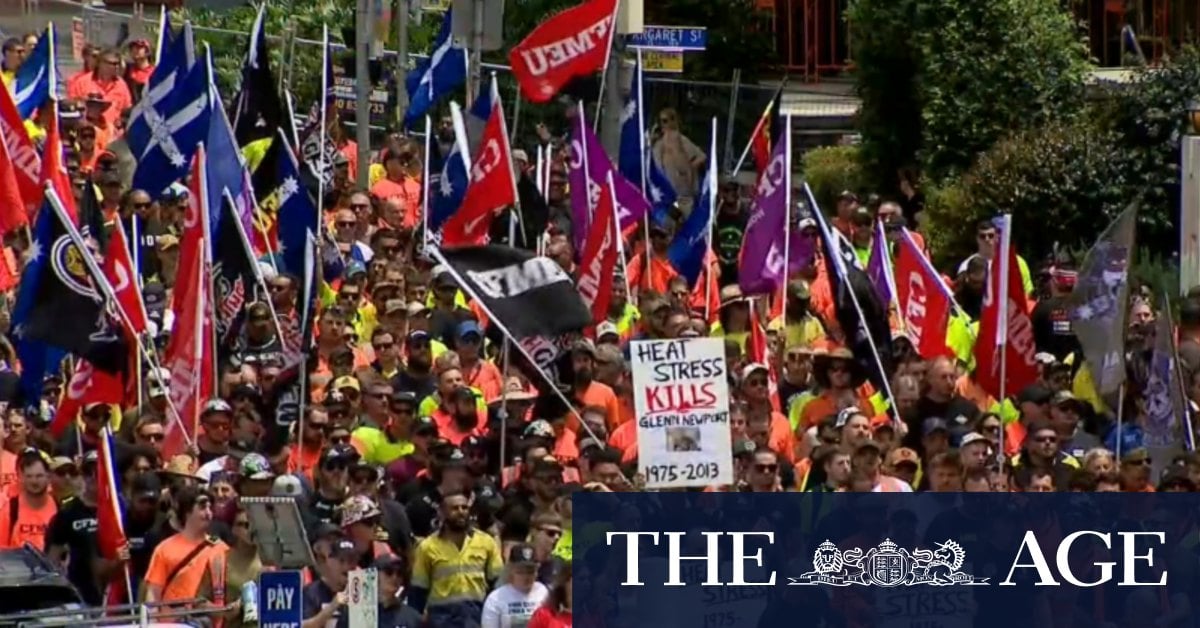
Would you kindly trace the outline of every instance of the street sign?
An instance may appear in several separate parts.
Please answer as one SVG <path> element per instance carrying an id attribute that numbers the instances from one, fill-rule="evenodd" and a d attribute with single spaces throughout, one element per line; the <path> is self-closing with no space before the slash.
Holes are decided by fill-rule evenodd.
<path id="1" fill-rule="evenodd" d="M 494 51 L 502 49 L 504 44 L 503 35 L 504 2 L 493 1 L 481 2 L 474 0 L 453 0 L 452 4 L 453 14 L 453 36 L 459 41 L 465 43 L 468 48 L 473 48 L 474 42 L 475 8 L 482 8 L 483 15 L 482 51 Z"/>
<path id="2" fill-rule="evenodd" d="M 646 49 L 681 50 L 702 51 L 706 49 L 707 41 L 707 30 L 703 27 L 655 26 L 646 24 L 642 33 L 630 36 L 626 41 L 627 46 Z"/>
<path id="3" fill-rule="evenodd" d="M 684 55 L 682 50 L 664 50 L 648 49 L 643 51 L 642 57 L 643 71 L 647 72 L 666 73 L 673 73 L 677 74 L 683 72 L 683 63 Z"/>
<path id="4" fill-rule="evenodd" d="M 302 599 L 301 586 L 302 580 L 300 571 L 265 571 L 260 574 L 258 589 L 258 599 L 259 625 L 265 628 L 300 628 L 302 621 Z"/>
<path id="5" fill-rule="evenodd" d="M 373 569 L 356 569 L 348 573 L 347 590 L 349 599 L 348 608 L 348 616 L 349 628 L 378 628 L 378 593 L 377 570 Z"/>

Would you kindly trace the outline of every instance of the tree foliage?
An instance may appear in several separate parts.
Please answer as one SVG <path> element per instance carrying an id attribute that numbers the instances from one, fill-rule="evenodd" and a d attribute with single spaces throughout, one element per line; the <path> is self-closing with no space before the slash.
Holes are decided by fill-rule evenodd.
<path id="1" fill-rule="evenodd" d="M 1088 66 L 1085 48 L 1067 11 L 1056 0 L 852 0 L 848 16 L 851 24 L 856 84 L 863 103 L 860 123 L 863 136 L 863 156 L 871 173 L 882 183 L 891 186 L 898 167 L 919 162 L 926 177 L 935 181 L 968 169 L 978 154 L 1013 131 L 1032 128 L 1051 118 L 1073 115 L 1083 105 L 1083 81 Z"/>
<path id="2" fill-rule="evenodd" d="M 1020 132 L 994 145 L 956 182 L 932 190 L 927 201 L 926 213 L 931 225 L 924 230 L 932 239 L 931 244 L 942 262 L 956 261 L 973 251 L 973 234 L 976 222 L 1011 212 L 1020 250 L 1040 256 L 1054 249 L 1056 244 L 1062 247 L 1087 246 L 1129 202 L 1129 187 L 1117 134 L 1079 117 L 1051 122 L 1037 128 Z"/>
<path id="3" fill-rule="evenodd" d="M 802 176 L 812 190 L 815 198 L 822 208 L 831 208 L 835 206 L 837 197 L 842 191 L 849 190 L 860 194 L 869 190 L 864 172 L 861 166 L 860 153 L 858 146 L 831 146 L 813 149 L 805 153 L 802 159 Z"/>

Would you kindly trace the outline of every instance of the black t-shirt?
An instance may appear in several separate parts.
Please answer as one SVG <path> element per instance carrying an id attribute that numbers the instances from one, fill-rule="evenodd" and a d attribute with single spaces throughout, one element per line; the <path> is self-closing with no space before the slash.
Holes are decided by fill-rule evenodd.
<path id="1" fill-rule="evenodd" d="M 1061 361 L 1079 348 L 1078 341 L 1072 329 L 1066 297 L 1052 297 L 1038 303 L 1030 316 L 1037 350 L 1050 353 Z"/>
<path id="2" fill-rule="evenodd" d="M 791 404 L 795 398 L 802 394 L 810 389 L 808 386 L 803 386 L 792 384 L 785 378 L 780 378 L 778 385 L 778 393 L 781 410 L 784 415 L 788 414 Z"/>
<path id="3" fill-rule="evenodd" d="M 323 606 L 333 601 L 336 593 L 322 580 L 318 580 L 304 587 L 302 595 L 303 609 L 303 617 L 308 620 L 318 614 Z M 339 608 L 333 617 L 340 619 L 346 615 L 345 608 Z"/>
<path id="4" fill-rule="evenodd" d="M 738 282 L 738 264 L 748 218 L 747 214 L 743 209 L 734 214 L 730 214 L 721 210 L 717 215 L 714 222 L 714 239 L 713 248 L 718 258 L 721 272 L 720 281 L 723 286 Z"/>
<path id="5" fill-rule="evenodd" d="M 242 364 L 256 366 L 267 364 L 280 365 L 284 363 L 285 356 L 282 344 L 277 335 L 264 343 L 256 343 L 243 336 L 238 339 L 234 352 L 238 357 Z"/>
<path id="6" fill-rule="evenodd" d="M 135 234 L 133 223 L 137 222 L 136 236 L 137 240 L 137 261 L 143 278 L 151 278 L 159 275 L 161 271 L 161 263 L 158 257 L 158 250 L 157 239 L 166 233 L 160 222 L 134 216 L 122 221 L 125 232 L 130 244 L 131 254 L 133 253 Z"/>
<path id="7" fill-rule="evenodd" d="M 431 480 L 423 480 L 418 484 L 405 503 L 407 516 L 411 526 L 412 534 L 418 537 L 428 537 L 436 528 L 439 520 L 438 509 L 441 499 L 440 492 Z"/>
<path id="8" fill-rule="evenodd" d="M 125 522 L 124 529 L 127 541 L 130 545 L 130 559 L 131 579 L 135 584 L 144 580 L 154 549 L 164 537 L 156 524 L 156 520 L 152 518 L 147 520 L 139 521 L 129 515 L 128 510 L 124 518 Z"/>
<path id="9" fill-rule="evenodd" d="M 377 613 L 377 628 L 419 628 L 422 624 L 422 615 L 406 604 L 395 604 L 389 607 L 379 606 Z M 348 617 L 342 617 L 338 619 L 337 628 L 349 628 Z"/>
<path id="10" fill-rule="evenodd" d="M 980 413 L 976 405 L 962 397 L 956 395 L 947 402 L 938 402 L 924 396 L 918 401 L 917 410 L 911 417 L 905 417 L 908 429 L 908 433 L 904 440 L 905 446 L 916 449 L 918 453 L 922 451 L 920 443 L 923 435 L 922 425 L 926 419 L 934 417 L 941 418 L 945 420 L 949 428 L 954 428 L 958 417 L 965 417 L 968 423 L 975 420 Z"/>
<path id="11" fill-rule="evenodd" d="M 98 521 L 96 507 L 85 505 L 79 498 L 71 498 L 61 506 L 51 520 L 46 535 L 47 548 L 65 545 L 68 549 L 67 578 L 79 591 L 84 600 L 90 605 L 94 606 L 102 604 L 102 595 L 93 575 L 92 563 L 98 553 L 97 538 Z"/>
<path id="12" fill-rule="evenodd" d="M 429 323 L 429 332 L 432 337 L 443 342 L 448 346 L 453 346 L 458 324 L 468 319 L 471 314 L 469 310 L 460 307 L 452 311 L 448 311 L 440 309 L 433 309 L 430 314 Z"/>
<path id="13" fill-rule="evenodd" d="M 436 392 L 436 382 L 432 373 L 423 377 L 419 377 L 409 374 L 406 370 L 402 370 L 394 376 L 391 383 L 395 392 L 410 392 L 414 394 L 419 401 Z"/>
<path id="14" fill-rule="evenodd" d="M 319 522 L 336 524 L 338 521 L 336 514 L 337 510 L 344 500 L 340 499 L 332 499 L 324 497 L 319 491 L 313 495 L 310 505 L 310 511 Z"/>

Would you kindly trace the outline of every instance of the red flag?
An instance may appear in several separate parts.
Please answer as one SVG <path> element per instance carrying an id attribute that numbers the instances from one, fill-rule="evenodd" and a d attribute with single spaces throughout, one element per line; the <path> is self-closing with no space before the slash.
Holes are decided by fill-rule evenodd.
<path id="1" fill-rule="evenodd" d="M 617 230 L 613 186 L 610 172 L 609 180 L 602 188 L 601 194 L 594 213 L 581 258 L 580 274 L 577 282 L 578 290 L 585 303 L 589 305 L 595 323 L 599 323 L 606 319 L 611 298 L 618 252 L 615 234 Z"/>
<path id="2" fill-rule="evenodd" d="M 758 363 L 766 366 L 768 370 L 768 392 L 772 407 L 776 411 L 780 411 L 780 404 L 778 392 L 778 376 L 771 357 L 769 343 L 755 310 L 754 303 L 751 301 L 750 318 L 750 335 L 747 342 L 748 357 L 751 363 Z"/>
<path id="3" fill-rule="evenodd" d="M 90 363 L 81 359 L 76 362 L 74 372 L 65 392 L 61 397 L 54 419 L 48 428 L 51 435 L 59 439 L 66 429 L 78 416 L 80 409 L 90 403 L 120 404 L 124 399 L 124 383 L 119 375 L 94 369 Z"/>
<path id="4" fill-rule="evenodd" d="M 171 374 L 168 395 L 171 405 L 179 413 L 178 420 L 168 422 L 163 449 L 164 458 L 184 452 L 188 441 L 194 442 L 201 409 L 212 393 L 212 373 L 207 360 L 212 360 L 211 321 L 207 306 L 208 286 L 205 261 L 202 257 L 194 266 L 190 277 L 178 276 L 176 287 L 185 282 L 190 284 L 187 290 L 189 301 L 175 300 L 174 307 L 176 322 L 166 350 L 163 365 Z"/>
<path id="5" fill-rule="evenodd" d="M 199 145 L 196 150 L 189 179 L 188 205 L 185 209 L 184 222 L 179 244 L 179 259 L 177 265 L 177 277 L 189 280 L 179 280 L 173 290 L 172 301 L 177 321 L 180 314 L 176 308 L 181 304 L 192 304 L 192 285 L 190 281 L 204 256 L 205 224 L 208 213 L 207 175 L 205 146 Z"/>
<path id="6" fill-rule="evenodd" d="M 115 559 L 118 551 L 127 541 L 123 530 L 122 511 L 119 495 L 115 462 L 115 452 L 110 429 L 106 427 L 102 430 L 98 455 L 97 478 L 97 542 L 100 555 L 107 559 Z"/>
<path id="7" fill-rule="evenodd" d="M 479 153 L 472 165 L 471 180 L 460 208 L 443 225 L 442 245 L 447 246 L 470 246 L 484 243 L 494 216 L 497 211 L 507 206 L 516 204 L 516 180 L 513 173 L 511 155 L 499 93 L 493 92 L 493 107 L 481 139 Z"/>
<path id="8" fill-rule="evenodd" d="M 510 64 L 526 99 L 535 103 L 544 103 L 554 97 L 562 87 L 575 77 L 594 73 L 603 69 L 610 50 L 615 22 L 616 0 L 588 0 L 582 4 L 559 13 L 544 22 L 536 28 L 509 53 Z"/>
<path id="9" fill-rule="evenodd" d="M 43 193 L 41 182 L 41 160 L 34 145 L 29 136 L 9 90 L 0 90 L 0 135 L 9 159 L 14 168 L 15 182 L 21 196 L 26 214 L 30 219 L 42 203 Z"/>
<path id="10" fill-rule="evenodd" d="M 63 161 L 63 146 L 59 129 L 57 102 L 51 109 L 52 113 L 48 118 L 46 125 L 46 132 L 40 176 L 42 184 L 38 189 L 43 189 L 44 184 L 48 182 L 52 185 L 73 223 L 78 224 L 78 211 L 73 188 Z"/>
<path id="11" fill-rule="evenodd" d="M 147 327 L 147 315 L 137 281 L 121 221 L 117 220 L 111 234 L 109 245 L 104 260 L 103 272 L 113 288 L 117 303 L 124 313 L 123 324 L 127 319 L 129 327 L 127 330 L 131 336 L 138 336 L 145 332 Z"/>
<path id="12" fill-rule="evenodd" d="M 5 142 L 0 142 L 0 233 L 7 233 L 29 223 L 27 210 L 19 187 L 17 171 Z"/>
<path id="13" fill-rule="evenodd" d="M 1038 367 L 1034 356 L 1036 352 L 1028 310 L 1015 250 L 1011 245 L 1011 217 L 1005 216 L 1005 224 L 1001 231 L 996 257 L 990 265 L 988 283 L 985 293 L 978 336 L 975 346 L 976 369 L 975 378 L 982 388 L 998 399 L 1021 390 L 1038 379 Z M 1001 376 L 1001 353 L 1005 356 L 1003 382 Z M 1006 279 L 1007 287 L 1000 283 Z"/>
<path id="14" fill-rule="evenodd" d="M 905 229 L 899 243 L 895 266 L 895 277 L 899 309 L 909 338 L 919 354 L 926 359 L 954 355 L 946 344 L 947 322 L 951 307 L 948 291 L 939 275 L 930 264 Z"/>
<path id="15" fill-rule="evenodd" d="M 755 162 L 757 169 L 760 173 L 766 171 L 770 158 L 771 149 L 770 126 L 768 123 L 770 111 L 770 106 L 759 120 L 752 134 L 751 143 L 751 153 Z"/>

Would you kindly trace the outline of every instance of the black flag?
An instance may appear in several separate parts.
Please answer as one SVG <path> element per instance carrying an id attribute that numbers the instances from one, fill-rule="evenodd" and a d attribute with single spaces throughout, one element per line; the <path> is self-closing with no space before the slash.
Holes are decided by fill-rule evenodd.
<path id="1" fill-rule="evenodd" d="M 579 331 L 591 324 L 591 315 L 571 279 L 552 259 L 536 256 L 529 251 L 502 246 L 490 245 L 440 250 L 437 254 L 453 271 L 465 291 L 478 301 L 518 340 L 533 336 L 552 338 L 566 333 Z"/>
<path id="2" fill-rule="evenodd" d="M 231 117 L 238 146 L 245 146 L 255 141 L 274 137 L 277 129 L 283 127 L 290 137 L 294 137 L 294 123 L 288 116 L 271 70 L 264 25 L 266 2 L 261 5 L 252 28 L 242 69 L 242 84 L 234 102 L 234 107 Z"/>
<path id="3" fill-rule="evenodd" d="M 221 210 L 219 216 L 218 227 L 214 250 L 214 285 L 216 289 L 216 310 L 218 314 L 216 331 L 219 347 L 225 347 L 230 336 L 239 329 L 245 304 L 255 301 L 256 284 L 254 270 L 254 261 L 250 256 L 240 224 L 240 219 L 228 198 L 224 197 L 219 200 Z"/>
<path id="4" fill-rule="evenodd" d="M 28 317 L 23 320 L 15 332 L 22 339 L 41 341 L 85 358 L 95 367 L 106 372 L 120 373 L 125 371 L 128 352 L 119 325 L 109 314 L 104 306 L 104 296 L 97 288 L 96 280 L 83 255 L 92 253 L 81 252 L 70 235 L 62 213 L 51 206 L 54 201 L 48 199 L 39 213 L 25 276 L 37 285 L 26 293 L 33 295 Z"/>
<path id="5" fill-rule="evenodd" d="M 889 390 L 887 383 L 893 371 L 893 356 L 891 334 L 888 322 L 888 310 L 880 300 L 871 280 L 860 266 L 853 251 L 828 224 L 806 183 L 804 189 L 813 214 L 817 219 L 821 233 L 822 248 L 831 290 L 834 300 L 837 321 L 845 337 L 846 348 L 850 349 L 877 391 L 882 392 Z"/>

